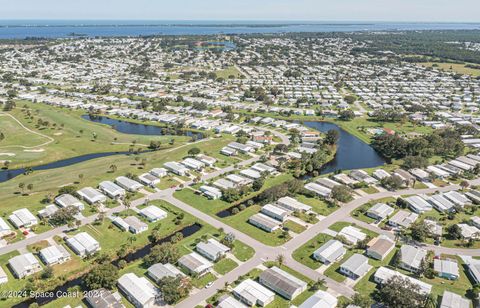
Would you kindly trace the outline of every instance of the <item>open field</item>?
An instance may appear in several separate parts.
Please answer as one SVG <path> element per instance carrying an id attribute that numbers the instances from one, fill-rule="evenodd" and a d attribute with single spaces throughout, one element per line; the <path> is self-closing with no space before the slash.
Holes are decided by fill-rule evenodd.
<path id="1" fill-rule="evenodd" d="M 34 165 L 40 165 L 72 157 L 93 153 L 128 151 L 132 143 L 135 150 L 139 148 L 147 148 L 143 145 L 149 145 L 150 141 L 161 141 L 165 146 L 173 138 L 179 144 L 189 141 L 191 137 L 181 136 L 148 136 L 124 134 L 118 132 L 108 126 L 91 122 L 80 117 L 87 112 L 83 110 L 73 110 L 54 107 L 43 104 L 35 104 L 24 101 L 17 101 L 17 108 L 7 113 L 23 124 L 27 128 L 46 137 L 29 132 L 21 133 L 22 127 L 11 119 L 5 121 L 6 115 L 1 118 L 0 131 L 5 130 L 5 140 L 0 143 L 0 152 L 4 152 L 2 148 L 5 141 L 5 145 L 19 145 L 31 147 L 41 145 L 27 150 L 21 147 L 8 147 L 8 152 L 15 153 L 14 157 L 8 159 L 12 161 L 9 168 L 13 169 L 19 166 Z M 50 123 L 47 127 L 38 125 L 39 120 Z M 54 141 L 43 146 L 40 144 L 50 141 L 49 137 Z"/>
<path id="2" fill-rule="evenodd" d="M 3 135 L 4 139 L 0 141 L 0 150 L 20 148 L 24 149 L 36 147 L 48 143 L 53 140 L 48 137 L 43 135 L 39 132 L 32 132 L 26 128 L 21 125 L 13 116 L 7 113 L 0 112 L 0 131 Z"/>
<path id="3" fill-rule="evenodd" d="M 442 70 L 446 72 L 448 72 L 466 75 L 470 75 L 475 77 L 480 76 L 480 69 L 478 69 L 466 67 L 466 64 L 453 63 L 441 62 L 422 62 L 417 64 L 424 66 L 425 67 L 430 67 Z"/>
<path id="4" fill-rule="evenodd" d="M 242 75 L 238 69 L 233 66 L 226 68 L 221 70 L 215 71 L 217 78 L 222 78 L 227 79 L 231 76 L 233 76 L 236 78 L 240 77 Z"/>
<path id="5" fill-rule="evenodd" d="M 4 183 L 0 183 L 0 190 L 6 192 L 0 195 L 0 200 L 1 204 L 0 211 L 2 215 L 10 213 L 15 209 L 26 207 L 35 213 L 46 205 L 41 203 L 47 194 L 57 195 L 60 187 L 67 185 L 74 185 L 80 188 L 89 186 L 96 187 L 102 180 L 111 180 L 118 176 L 126 174 L 130 172 L 138 175 L 155 167 L 161 167 L 165 162 L 178 160 L 186 157 L 189 149 L 195 147 L 203 147 L 211 149 L 219 148 L 232 140 L 226 137 L 210 140 L 204 140 L 197 144 L 181 145 L 176 145 L 172 148 L 163 150 L 135 155 L 128 155 L 111 156 L 92 160 L 59 169 L 54 169 L 42 171 L 36 171 L 28 175 L 21 175 Z M 29 195 L 23 197 L 19 193 L 20 189 L 18 187 L 20 183 L 30 184 L 34 185 L 32 191 L 28 191 Z M 137 155 L 140 159 L 146 159 L 146 163 L 145 167 L 140 166 L 136 159 Z M 110 172 L 110 165 L 115 165 L 117 168 L 115 172 Z M 79 179 L 80 174 L 84 175 L 83 179 Z"/>

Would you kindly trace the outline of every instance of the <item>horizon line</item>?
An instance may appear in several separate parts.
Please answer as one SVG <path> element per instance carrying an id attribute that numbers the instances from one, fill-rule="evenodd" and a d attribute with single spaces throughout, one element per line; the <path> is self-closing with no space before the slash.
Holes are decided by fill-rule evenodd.
<path id="1" fill-rule="evenodd" d="M 365 23 L 370 23 L 374 22 L 381 23 L 434 23 L 439 24 L 456 23 L 471 24 L 480 23 L 480 20 L 476 21 L 451 21 L 419 20 L 412 21 L 406 20 L 383 20 L 379 19 L 361 20 L 335 19 L 317 19 L 319 20 L 311 19 L 291 19 L 287 20 L 275 19 L 201 19 L 147 19 L 149 18 L 141 19 L 117 18 L 66 18 L 50 18 L 46 19 L 42 18 L 0 18 L 0 22 L 3 21 L 68 21 L 72 22 L 79 21 L 121 21 L 138 22 L 147 21 L 151 22 L 155 21 L 188 22 L 190 21 L 195 22 L 276 22 L 291 23 L 296 22 L 319 23 L 344 23 L 348 22 Z"/>

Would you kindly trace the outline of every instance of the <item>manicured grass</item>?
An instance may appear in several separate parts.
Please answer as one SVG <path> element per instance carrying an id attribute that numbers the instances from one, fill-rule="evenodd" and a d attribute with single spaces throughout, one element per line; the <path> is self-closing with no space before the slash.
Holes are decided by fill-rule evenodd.
<path id="1" fill-rule="evenodd" d="M 404 134 L 416 133 L 427 134 L 433 130 L 431 128 L 424 126 L 416 125 L 411 122 L 402 123 L 378 122 L 372 120 L 374 119 L 363 117 L 357 117 L 351 121 L 347 121 L 333 120 L 333 122 L 341 127 L 348 132 L 365 142 L 370 143 L 373 136 L 366 131 L 370 128 L 385 128 L 393 130 L 397 133 Z"/>
<path id="2" fill-rule="evenodd" d="M 362 189 L 362 190 L 367 193 L 370 194 L 378 193 L 379 192 L 375 187 L 371 186 L 367 187 Z"/>
<path id="3" fill-rule="evenodd" d="M 355 252 L 352 250 L 347 250 L 347 251 L 343 258 L 340 260 L 332 264 L 325 270 L 324 274 L 329 277 L 338 282 L 344 282 L 347 277 L 339 272 L 339 269 L 341 265 L 342 264 L 350 258 Z"/>
<path id="4" fill-rule="evenodd" d="M 184 146 L 178 145 L 179 148 L 164 150 L 137 155 L 142 159 L 147 159 L 147 163 L 144 169 L 139 169 L 140 167 L 135 160 L 135 155 L 129 156 L 123 155 L 100 158 L 58 169 L 54 169 L 42 171 L 36 171 L 29 175 L 21 175 L 11 180 L 0 184 L 0 191 L 5 192 L 0 195 L 0 202 L 2 206 L 0 213 L 1 216 L 9 214 L 16 209 L 26 207 L 34 214 L 46 206 L 41 202 L 47 194 L 57 195 L 60 187 L 69 184 L 75 185 L 79 188 L 90 186 L 97 187 L 100 182 L 106 180 L 111 180 L 118 176 L 127 174 L 128 172 L 138 175 L 147 171 L 155 167 L 161 167 L 165 162 L 179 160 L 186 156 L 189 149 L 193 147 L 206 148 L 226 144 L 233 139 L 225 139 L 222 138 L 209 140 L 194 144 Z M 32 192 L 26 196 L 18 195 L 20 190 L 18 187 L 20 183 L 24 183 L 25 185 L 32 184 L 33 188 Z M 109 166 L 116 165 L 118 169 L 113 173 L 109 173 Z M 73 184 L 79 180 L 78 175 L 83 173 L 84 177 L 80 184 Z"/>
<path id="5" fill-rule="evenodd" d="M 377 233 L 370 230 L 365 229 L 359 226 L 346 222 L 337 222 L 328 228 L 334 231 L 339 232 L 345 227 L 350 226 L 350 225 L 361 230 L 364 233 L 371 238 L 378 236 L 378 234 Z"/>
<path id="6" fill-rule="evenodd" d="M 122 151 L 127 151 L 133 143 L 135 149 L 144 148 L 149 145 L 151 140 L 161 141 L 166 146 L 173 137 L 178 143 L 190 141 L 190 137 L 182 136 L 148 136 L 124 134 L 120 133 L 108 126 L 92 122 L 81 118 L 86 112 L 82 110 L 73 110 L 40 104 L 36 104 L 26 101 L 17 101 L 17 108 L 8 112 L 25 126 L 35 132 L 40 133 L 54 139 L 55 141 L 49 144 L 35 149 L 39 152 L 26 151 L 22 148 L 10 148 L 16 156 L 11 158 L 12 162 L 10 169 L 19 166 L 44 164 L 50 162 L 91 153 Z M 33 140 L 20 145 L 29 146 L 40 145 L 50 139 L 20 130 L 18 127 L 16 132 L 9 134 L 11 138 L 23 138 Z M 47 121 L 51 124 L 47 127 L 38 126 L 38 120 Z M 27 116 L 26 111 L 22 108 L 25 104 L 29 108 L 31 116 Z"/>
<path id="7" fill-rule="evenodd" d="M 240 77 L 242 74 L 234 67 L 232 66 L 225 69 L 215 71 L 217 78 L 222 78 L 227 79 L 231 76 L 233 76 L 236 78 Z"/>
<path id="8" fill-rule="evenodd" d="M 33 253 L 35 253 L 41 250 L 42 249 L 50 246 L 49 242 L 45 240 L 38 242 L 27 246 L 27 250 L 28 250 Z"/>
<path id="9" fill-rule="evenodd" d="M 200 289 L 204 288 L 209 282 L 212 282 L 216 280 L 216 278 L 213 274 L 209 273 L 207 273 L 201 277 L 192 279 L 192 285 Z"/>
<path id="10" fill-rule="evenodd" d="M 88 233 L 98 241 L 99 241 L 103 253 L 115 253 L 121 245 L 126 245 L 133 250 L 137 248 L 145 246 L 149 242 L 148 238 L 153 228 L 160 226 L 159 230 L 162 235 L 168 235 L 189 225 L 193 224 L 196 220 L 196 218 L 189 214 L 163 201 L 151 201 L 149 205 L 155 205 L 166 211 L 168 215 L 167 218 L 161 220 L 155 223 L 148 223 L 149 229 L 146 231 L 136 235 L 134 235 L 129 232 L 124 232 L 114 225 L 107 219 L 100 225 L 93 224 L 80 227 L 79 232 L 84 231 Z M 180 224 L 176 224 L 176 218 L 183 212 L 184 217 Z M 142 217 L 138 216 L 138 218 L 143 219 Z"/>
<path id="11" fill-rule="evenodd" d="M 239 260 L 243 262 L 248 260 L 254 256 L 255 252 L 255 250 L 249 246 L 238 240 L 237 239 L 234 243 L 233 252 L 234 256 Z"/>
<path id="12" fill-rule="evenodd" d="M 429 187 L 425 184 L 421 182 L 417 181 L 414 186 L 415 189 L 425 189 Z"/>
<path id="13" fill-rule="evenodd" d="M 32 147 L 39 146 L 52 140 L 48 138 L 43 136 L 42 136 L 40 132 L 34 133 L 29 131 L 23 127 L 8 113 L 0 112 L 0 132 L 2 132 L 4 136 L 4 139 L 0 141 L 0 151 L 4 153 L 4 152 L 8 152 L 8 149 L 19 147 Z M 9 156 L 2 155 L 0 158 L 10 160 Z M 13 156 L 11 160 L 14 160 Z"/>
<path id="14" fill-rule="evenodd" d="M 291 220 L 287 220 L 283 225 L 289 229 L 291 231 L 298 234 L 301 233 L 306 230 L 306 227 L 302 225 L 298 224 L 298 223 Z"/>
<path id="15" fill-rule="evenodd" d="M 330 215 L 333 212 L 338 209 L 338 206 L 328 204 L 324 201 L 317 198 L 313 198 L 304 196 L 304 195 L 299 194 L 294 197 L 298 200 L 298 201 L 308 205 L 311 206 L 313 211 L 321 215 L 326 216 Z"/>
<path id="16" fill-rule="evenodd" d="M 171 177 L 172 176 L 162 177 L 160 183 L 156 185 L 156 187 L 162 190 L 170 188 L 170 187 L 179 185 L 180 183 Z"/>
<path id="17" fill-rule="evenodd" d="M 238 264 L 234 261 L 228 258 L 225 258 L 215 263 L 214 268 L 215 271 L 220 274 L 223 275 L 229 272 L 238 266 Z"/>
<path id="18" fill-rule="evenodd" d="M 216 213 L 228 208 L 232 205 L 219 199 L 215 200 L 211 200 L 202 195 L 197 194 L 191 189 L 186 188 L 180 191 L 176 191 L 174 194 L 174 197 L 202 211 L 203 212 L 216 217 Z"/>
<path id="19" fill-rule="evenodd" d="M 292 257 L 297 261 L 313 269 L 319 268 L 323 264 L 320 262 L 315 260 L 312 256 L 314 251 L 321 247 L 321 246 L 332 238 L 331 236 L 326 234 L 320 233 L 312 239 L 299 248 L 293 252 Z"/>
<path id="20" fill-rule="evenodd" d="M 351 213 L 351 216 L 361 221 L 365 222 L 369 224 L 376 221 L 372 218 L 366 215 L 366 211 L 373 205 L 371 204 L 365 204 Z"/>
<path id="21" fill-rule="evenodd" d="M 234 215 L 221 219 L 226 223 L 240 231 L 250 236 L 267 245 L 273 246 L 277 246 L 283 244 L 291 238 L 288 235 L 285 239 L 282 235 L 282 231 L 279 229 L 271 233 L 264 231 L 249 223 L 248 222 L 249 217 L 259 212 L 261 207 L 258 205 L 253 205 L 235 215 Z"/>

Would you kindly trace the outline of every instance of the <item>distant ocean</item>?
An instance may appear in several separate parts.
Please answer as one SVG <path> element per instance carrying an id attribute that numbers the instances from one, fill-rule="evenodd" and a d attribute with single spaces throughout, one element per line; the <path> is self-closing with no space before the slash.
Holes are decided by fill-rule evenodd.
<path id="1" fill-rule="evenodd" d="M 63 38 L 77 36 L 86 36 L 90 37 L 103 36 L 107 37 L 118 36 L 180 35 L 240 34 L 261 33 L 317 32 L 345 32 L 368 31 L 391 31 L 414 30 L 465 30 L 480 29 L 480 23 L 405 23 L 383 22 L 297 22 L 267 21 L 152 21 L 90 20 L 86 21 L 75 20 L 0 20 L 0 39 L 23 39 L 29 37 L 56 38 Z"/>

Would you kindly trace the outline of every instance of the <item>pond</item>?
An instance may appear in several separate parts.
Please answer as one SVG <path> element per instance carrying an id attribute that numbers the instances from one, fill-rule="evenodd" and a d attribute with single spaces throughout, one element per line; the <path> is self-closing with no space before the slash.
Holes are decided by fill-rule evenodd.
<path id="1" fill-rule="evenodd" d="M 129 263 L 140 259 L 146 256 L 151 252 L 151 248 L 155 245 L 167 242 L 169 242 L 176 233 L 181 233 L 185 239 L 199 231 L 202 227 L 202 225 L 198 223 L 195 223 L 184 228 L 168 236 L 153 244 L 151 243 L 133 252 L 122 258 L 110 262 L 117 267 L 120 260 L 124 260 Z M 80 287 L 83 285 L 83 276 L 82 276 L 75 279 L 68 281 L 64 284 L 58 287 L 53 290 L 53 296 L 40 297 L 35 300 L 34 298 L 30 298 L 19 304 L 13 306 L 13 308 L 28 308 L 30 304 L 36 302 L 40 306 L 46 305 L 59 298 L 61 294 L 67 294 L 71 288 Z"/>
<path id="2" fill-rule="evenodd" d="M 66 159 L 42 165 L 31 167 L 32 171 L 36 171 L 53 169 L 58 168 L 65 167 L 79 163 L 98 158 L 116 155 L 128 155 L 133 154 L 130 152 L 105 152 L 101 153 L 93 153 Z M 17 169 L 5 170 L 0 171 L 0 183 L 5 182 L 13 178 L 26 172 L 26 168 L 21 168 Z"/>
<path id="3" fill-rule="evenodd" d="M 332 129 L 339 131 L 339 139 L 337 145 L 337 151 L 334 159 L 331 161 L 325 164 L 320 173 L 322 174 L 326 174 L 341 170 L 348 170 L 377 167 L 385 164 L 386 162 L 371 146 L 342 129 L 336 124 L 325 122 L 304 122 L 303 124 L 306 126 L 325 133 Z M 232 213 L 232 209 L 238 206 L 233 206 L 216 213 L 216 216 L 220 218 L 226 218 L 233 215 Z M 310 175 L 304 177 L 305 180 L 312 176 Z"/>
<path id="4" fill-rule="evenodd" d="M 114 119 L 107 117 L 101 116 L 83 115 L 82 118 L 89 121 L 102 124 L 108 125 L 117 131 L 125 134 L 129 134 L 150 136 L 169 135 L 168 128 L 153 125 L 141 124 L 125 121 Z M 205 137 L 202 133 L 183 130 L 181 135 L 193 137 L 197 140 L 203 139 Z"/>
<path id="5" fill-rule="evenodd" d="M 325 133 L 332 129 L 339 131 L 339 139 L 337 145 L 337 151 L 334 159 L 325 165 L 320 174 L 325 174 L 341 170 L 348 170 L 377 167 L 385 164 L 386 160 L 382 157 L 368 144 L 344 130 L 335 124 L 326 122 L 318 122 L 304 122 L 303 124 L 306 126 Z"/>

